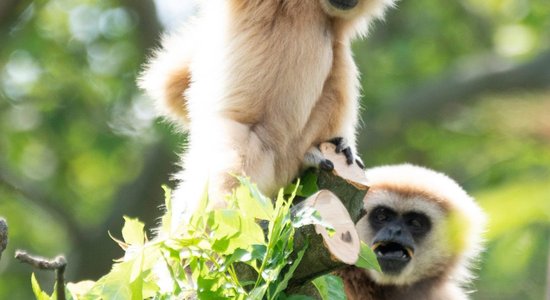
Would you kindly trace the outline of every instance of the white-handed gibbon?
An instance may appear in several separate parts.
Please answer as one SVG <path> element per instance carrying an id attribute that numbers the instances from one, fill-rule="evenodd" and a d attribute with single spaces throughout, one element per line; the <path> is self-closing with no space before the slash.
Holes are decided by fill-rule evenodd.
<path id="1" fill-rule="evenodd" d="M 349 267 L 337 273 L 343 278 L 348 299 L 379 300 L 406 300 L 411 299 L 434 300 L 451 300 L 468 299 L 467 292 L 462 288 L 472 277 L 470 270 L 471 265 L 478 257 L 482 249 L 482 234 L 485 230 L 486 216 L 474 200 L 454 181 L 445 175 L 425 168 L 406 164 L 402 165 L 377 167 L 367 170 L 366 175 L 371 185 L 364 202 L 367 215 L 356 224 L 360 238 L 374 250 L 382 272 Z"/>
<path id="2" fill-rule="evenodd" d="M 199 2 L 200 13 L 180 31 L 163 39 L 162 48 L 156 51 L 146 66 L 139 82 L 140 86 L 153 98 L 162 114 L 188 131 L 188 148 L 182 159 L 183 171 L 176 175 L 181 184 L 175 189 L 173 205 L 176 213 L 193 212 L 207 185 L 211 201 L 216 205 L 223 205 L 223 195 L 231 191 L 237 182 L 233 175 L 247 175 L 265 195 L 271 196 L 297 176 L 302 168 L 313 165 L 331 169 L 331 162 L 324 159 L 317 148 L 321 142 L 333 141 L 346 156 L 350 165 L 356 161 L 355 134 L 357 124 L 359 91 L 358 72 L 352 57 L 350 45 L 352 39 L 367 32 L 369 23 L 382 15 L 386 7 L 391 6 L 394 0 L 208 0 Z"/>

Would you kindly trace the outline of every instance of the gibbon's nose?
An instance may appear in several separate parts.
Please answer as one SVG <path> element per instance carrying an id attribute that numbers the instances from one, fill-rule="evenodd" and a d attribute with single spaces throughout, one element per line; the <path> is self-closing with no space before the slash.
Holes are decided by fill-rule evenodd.
<path id="1" fill-rule="evenodd" d="M 336 8 L 342 10 L 348 10 L 353 8 L 357 6 L 358 2 L 358 0 L 329 0 L 330 4 Z"/>

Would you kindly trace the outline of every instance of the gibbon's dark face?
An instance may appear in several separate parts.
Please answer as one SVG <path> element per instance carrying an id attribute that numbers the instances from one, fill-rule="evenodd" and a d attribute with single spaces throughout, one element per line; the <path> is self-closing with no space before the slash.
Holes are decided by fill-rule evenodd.
<path id="1" fill-rule="evenodd" d="M 368 223 L 374 235 L 371 245 L 379 263 L 383 273 L 391 275 L 399 275 L 412 259 L 419 243 L 431 230 L 432 223 L 428 216 L 420 212 L 410 211 L 399 213 L 386 206 L 377 206 L 368 213 Z"/>

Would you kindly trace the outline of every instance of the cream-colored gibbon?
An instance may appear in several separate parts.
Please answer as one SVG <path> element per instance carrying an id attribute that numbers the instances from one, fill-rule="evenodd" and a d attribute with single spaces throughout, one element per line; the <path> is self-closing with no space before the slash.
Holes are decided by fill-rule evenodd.
<path id="1" fill-rule="evenodd" d="M 476 203 L 456 182 L 445 175 L 425 168 L 404 164 L 406 165 L 386 166 L 369 169 L 366 174 L 371 186 L 365 198 L 366 216 L 357 223 L 357 228 L 360 238 L 374 250 L 382 271 L 380 272 L 349 267 L 337 273 L 343 278 L 348 298 L 352 300 L 457 300 L 468 299 L 464 286 L 472 277 L 470 270 L 471 265 L 478 257 L 482 249 L 482 234 L 485 230 L 486 216 Z"/>
<path id="2" fill-rule="evenodd" d="M 351 40 L 366 33 L 372 20 L 380 17 L 393 0 L 199 0 L 199 14 L 179 31 L 164 38 L 161 47 L 152 56 L 141 75 L 139 84 L 155 102 L 160 112 L 188 133 L 188 147 L 182 158 L 183 170 L 176 175 L 179 185 L 174 192 L 173 204 L 177 219 L 193 212 L 205 190 L 206 185 L 213 206 L 223 206 L 223 196 L 236 186 L 235 174 L 249 176 L 264 194 L 270 196 L 294 179 L 304 167 L 315 166 L 331 169 L 331 162 L 323 158 L 317 147 L 322 142 L 333 141 L 346 156 L 348 162 L 361 164 L 355 147 L 359 91 L 358 73 L 350 47 Z"/>

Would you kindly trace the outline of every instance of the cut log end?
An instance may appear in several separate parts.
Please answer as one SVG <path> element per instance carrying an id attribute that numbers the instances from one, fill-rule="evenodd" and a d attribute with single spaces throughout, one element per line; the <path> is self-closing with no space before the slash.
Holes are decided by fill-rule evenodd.
<path id="1" fill-rule="evenodd" d="M 340 153 L 336 153 L 336 146 L 331 143 L 322 143 L 319 148 L 324 157 L 332 162 L 334 166 L 334 170 L 333 171 L 334 175 L 339 176 L 358 189 L 363 190 L 367 190 L 369 186 L 364 170 L 354 163 L 350 165 L 347 164 L 345 155 L 343 155 Z"/>
<path id="2" fill-rule="evenodd" d="M 357 261 L 360 250 L 360 240 L 354 224 L 348 212 L 345 207 L 338 198 L 331 191 L 323 190 L 317 193 L 306 200 L 308 205 L 314 207 L 319 213 L 323 221 L 328 224 L 332 225 L 334 230 L 329 230 L 321 225 L 315 225 L 316 232 L 322 236 L 325 245 L 329 251 L 333 259 L 348 264 L 353 264 Z"/>

